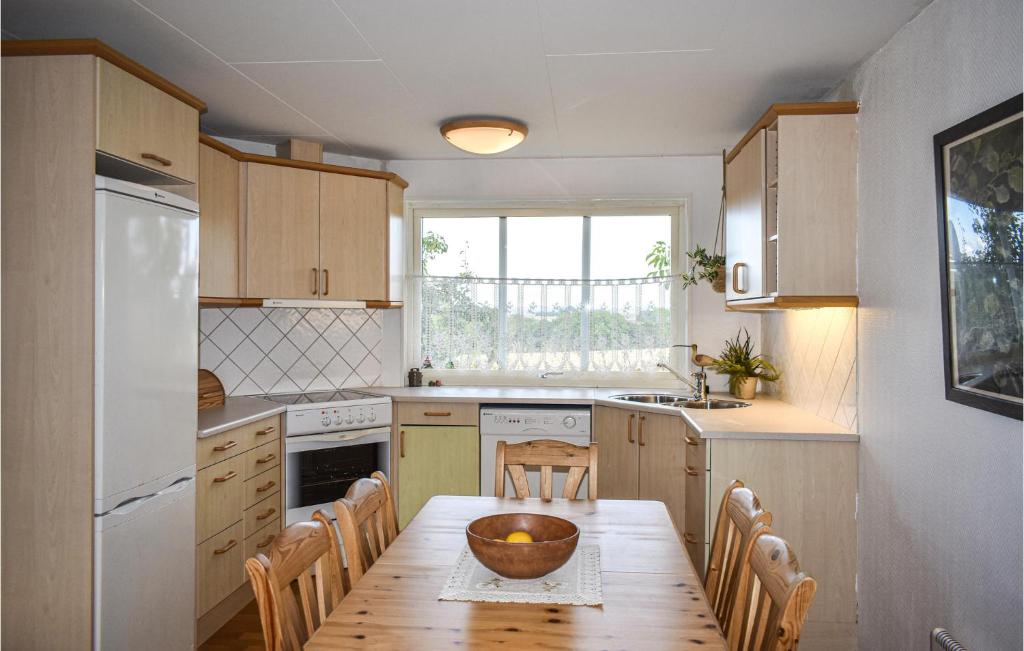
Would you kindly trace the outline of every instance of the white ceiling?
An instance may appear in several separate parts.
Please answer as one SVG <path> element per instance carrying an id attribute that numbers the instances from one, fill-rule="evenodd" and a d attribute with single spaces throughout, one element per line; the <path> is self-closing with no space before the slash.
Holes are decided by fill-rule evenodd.
<path id="1" fill-rule="evenodd" d="M 716 153 L 733 145 L 770 102 L 816 99 L 834 86 L 855 64 L 881 46 L 931 0 L 224 0 L 3 0 L 0 21 L 5 38 L 99 38 L 208 102 L 202 129 L 216 135 L 267 142 L 298 136 L 319 140 L 336 153 L 387 159 L 468 157 L 442 140 L 437 131 L 444 119 L 459 116 L 503 116 L 525 121 L 531 132 L 524 144 L 500 157 L 654 156 Z"/>

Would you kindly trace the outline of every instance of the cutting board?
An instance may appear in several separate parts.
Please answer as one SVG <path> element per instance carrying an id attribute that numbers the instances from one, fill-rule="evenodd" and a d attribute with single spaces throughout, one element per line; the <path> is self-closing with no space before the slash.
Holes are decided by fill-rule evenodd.
<path id="1" fill-rule="evenodd" d="M 208 370 L 201 368 L 198 372 L 198 410 L 200 411 L 214 407 L 223 406 L 225 402 L 225 392 L 222 384 L 215 374 Z"/>

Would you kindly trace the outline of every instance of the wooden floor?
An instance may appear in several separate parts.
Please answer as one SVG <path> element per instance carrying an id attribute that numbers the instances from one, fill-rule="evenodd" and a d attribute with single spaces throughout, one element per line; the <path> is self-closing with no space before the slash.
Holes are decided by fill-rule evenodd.
<path id="1" fill-rule="evenodd" d="M 199 647 L 199 651 L 264 651 L 265 649 L 257 605 L 255 600 L 253 600 L 204 643 Z"/>

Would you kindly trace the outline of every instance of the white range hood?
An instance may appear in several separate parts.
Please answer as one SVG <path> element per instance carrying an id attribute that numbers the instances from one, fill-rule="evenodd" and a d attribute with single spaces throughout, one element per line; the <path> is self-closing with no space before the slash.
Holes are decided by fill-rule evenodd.
<path id="1" fill-rule="evenodd" d="M 365 309 L 367 305 L 365 301 L 324 300 L 310 299 L 264 299 L 263 303 L 263 307 L 274 308 L 332 308 L 355 309 Z"/>

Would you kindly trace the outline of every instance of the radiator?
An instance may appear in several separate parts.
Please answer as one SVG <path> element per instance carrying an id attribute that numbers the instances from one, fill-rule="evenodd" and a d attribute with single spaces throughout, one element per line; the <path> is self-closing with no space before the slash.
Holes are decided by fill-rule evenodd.
<path id="1" fill-rule="evenodd" d="M 953 638 L 951 634 L 945 629 L 940 627 L 932 630 L 931 635 L 931 651 L 968 651 L 965 647 Z"/>

